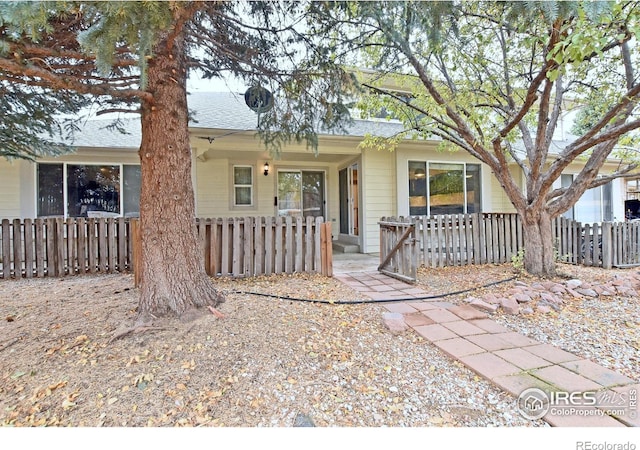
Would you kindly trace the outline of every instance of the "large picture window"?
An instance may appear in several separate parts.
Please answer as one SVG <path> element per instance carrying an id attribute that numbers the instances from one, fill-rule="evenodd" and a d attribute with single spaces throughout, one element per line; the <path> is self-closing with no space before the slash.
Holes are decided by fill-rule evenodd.
<path id="1" fill-rule="evenodd" d="M 598 223 L 604 221 L 613 221 L 613 202 L 612 183 L 610 182 L 602 186 L 586 190 L 576 203 L 563 214 L 564 217 L 578 221 L 582 223 Z M 568 188 L 571 184 L 574 178 L 573 174 L 561 174 L 561 187 Z"/>
<path id="2" fill-rule="evenodd" d="M 57 215 L 55 216 L 83 217 L 107 215 L 139 216 L 140 182 L 140 167 L 136 165 L 88 165 L 63 163 L 61 164 L 38 164 L 37 213 L 39 217 Z"/>
<path id="3" fill-rule="evenodd" d="M 409 209 L 410 215 L 429 215 L 471 213 L 480 212 L 481 208 L 480 187 L 480 164 L 452 163 L 441 163 L 418 161 L 409 161 L 408 165 L 409 185 Z"/>
<path id="4" fill-rule="evenodd" d="M 67 215 L 71 217 L 86 217 L 93 212 L 120 213 L 120 166 L 108 166 L 74 165 L 68 164 L 66 178 L 67 186 Z"/>

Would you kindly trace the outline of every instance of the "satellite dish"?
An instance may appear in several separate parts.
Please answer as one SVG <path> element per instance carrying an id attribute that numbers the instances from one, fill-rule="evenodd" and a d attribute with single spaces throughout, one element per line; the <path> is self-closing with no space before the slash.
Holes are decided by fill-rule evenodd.
<path id="1" fill-rule="evenodd" d="M 257 113 L 265 113 L 272 109 L 274 105 L 272 93 L 265 88 L 259 86 L 255 86 L 247 89 L 244 95 L 245 102 L 250 109 Z"/>

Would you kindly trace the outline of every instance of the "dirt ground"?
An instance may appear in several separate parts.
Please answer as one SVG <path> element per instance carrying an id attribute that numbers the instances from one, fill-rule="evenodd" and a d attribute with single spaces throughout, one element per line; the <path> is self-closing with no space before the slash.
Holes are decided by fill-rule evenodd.
<path id="1" fill-rule="evenodd" d="M 254 296 L 250 292 L 328 300 L 354 300 L 362 297 L 336 280 L 316 275 L 283 275 L 243 280 L 216 279 L 219 288 L 227 293 L 227 300 L 219 309 L 226 316 L 221 319 L 209 314 L 191 321 L 159 320 L 154 329 L 113 340 L 113 336 L 134 322 L 138 295 L 130 275 L 104 275 L 0 282 L 0 424 L 7 426 L 102 426 L 115 427 L 168 426 L 288 426 L 304 424 L 307 419 L 317 426 L 542 426 L 546 424 L 519 418 L 512 398 L 435 349 L 412 331 L 396 337 L 383 328 L 380 317 L 384 309 L 379 305 L 332 305 L 301 302 Z M 509 266 L 488 269 L 480 267 L 424 272 L 433 291 L 450 289 L 453 279 L 457 288 L 513 276 Z"/>

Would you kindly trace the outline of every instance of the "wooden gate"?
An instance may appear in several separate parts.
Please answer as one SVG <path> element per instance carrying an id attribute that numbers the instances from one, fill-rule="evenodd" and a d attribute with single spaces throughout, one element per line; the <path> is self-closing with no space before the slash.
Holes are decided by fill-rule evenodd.
<path id="1" fill-rule="evenodd" d="M 414 223 L 394 221 L 387 221 L 383 220 L 379 222 L 380 230 L 380 257 L 381 263 L 378 268 L 380 272 L 403 281 L 411 283 L 416 283 L 418 260 L 418 248 Z"/>

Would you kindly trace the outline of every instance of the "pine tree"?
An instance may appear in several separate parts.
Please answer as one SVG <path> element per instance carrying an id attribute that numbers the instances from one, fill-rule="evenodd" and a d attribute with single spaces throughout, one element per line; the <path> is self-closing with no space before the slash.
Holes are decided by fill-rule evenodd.
<path id="1" fill-rule="evenodd" d="M 138 111 L 141 117 L 142 141 L 139 153 L 141 165 L 140 225 L 142 238 L 142 266 L 138 324 L 148 323 L 155 317 L 168 314 L 180 316 L 190 309 L 217 305 L 225 299 L 206 274 L 198 246 L 195 223 L 195 209 L 191 173 L 186 82 L 190 72 L 199 71 L 206 77 L 220 77 L 230 73 L 246 80 L 247 84 L 268 87 L 278 99 L 276 106 L 261 122 L 261 133 L 273 151 L 292 139 L 304 140 L 315 149 L 315 131 L 319 125 L 339 126 L 347 110 L 335 106 L 342 103 L 342 87 L 349 85 L 350 77 L 332 63 L 330 50 L 322 47 L 303 23 L 314 3 L 169 1 L 165 2 L 47 2 L 2 4 L 0 8 L 0 72 L 13 83 L 91 96 L 93 102 L 109 111 Z"/>

